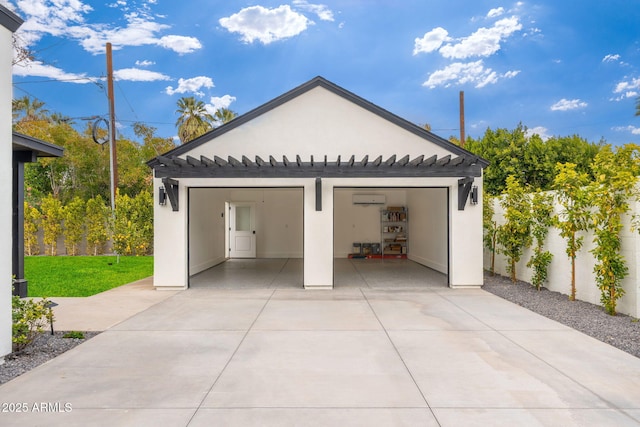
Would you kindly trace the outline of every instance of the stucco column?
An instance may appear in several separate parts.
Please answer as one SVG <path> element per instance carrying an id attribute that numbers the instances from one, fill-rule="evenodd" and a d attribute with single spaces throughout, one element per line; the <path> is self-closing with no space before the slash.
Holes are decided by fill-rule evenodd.
<path id="1" fill-rule="evenodd" d="M 331 289 L 333 284 L 333 187 L 323 180 L 321 184 L 321 210 L 316 210 L 316 179 L 306 180 L 304 188 L 304 283 L 305 289 Z"/>
<path id="2" fill-rule="evenodd" d="M 185 186 L 180 182 L 178 193 L 179 199 L 179 211 L 173 211 L 168 197 L 164 205 L 159 205 L 159 189 L 162 185 L 161 179 L 154 178 L 154 285 L 157 290 L 182 290 L 188 288 L 188 249 L 187 245 L 188 219 L 188 195 Z"/>
<path id="3" fill-rule="evenodd" d="M 473 184 L 478 186 L 479 199 L 477 204 L 473 205 L 468 200 L 464 210 L 458 210 L 458 185 L 450 186 L 449 210 L 451 214 L 450 236 L 450 274 L 449 279 L 451 288 L 462 287 L 480 287 L 483 283 L 483 256 L 482 235 L 483 231 L 482 222 L 482 184 L 477 179 Z"/>
<path id="4" fill-rule="evenodd" d="M 12 43 L 12 34 L 22 24 L 22 20 L 3 6 L 0 6 L 0 57 L 0 84 L 4 90 L 0 100 L 0 180 L 4 185 L 0 186 L 0 223 L 3 227 L 6 234 L 0 241 L 0 363 L 4 363 L 4 356 L 12 352 L 12 316 L 11 312 L 12 282 L 12 191 L 13 187 L 11 183 L 13 178 L 12 163 L 11 91 L 13 50 Z"/>

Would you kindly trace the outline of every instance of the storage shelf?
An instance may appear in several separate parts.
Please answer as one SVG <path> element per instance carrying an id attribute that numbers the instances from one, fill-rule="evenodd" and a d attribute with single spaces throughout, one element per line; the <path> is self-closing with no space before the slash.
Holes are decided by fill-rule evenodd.
<path id="1" fill-rule="evenodd" d="M 380 211 L 381 254 L 382 258 L 389 257 L 406 257 L 408 250 L 408 213 L 406 207 L 402 206 L 398 207 L 388 207 Z"/>

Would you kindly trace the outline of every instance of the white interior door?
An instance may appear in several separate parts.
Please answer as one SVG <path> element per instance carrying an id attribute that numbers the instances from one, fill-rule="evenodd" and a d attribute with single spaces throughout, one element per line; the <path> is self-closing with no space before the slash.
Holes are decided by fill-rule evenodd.
<path id="1" fill-rule="evenodd" d="M 235 203 L 230 203 L 229 220 L 229 258 L 256 258 L 255 208 L 255 203 Z"/>

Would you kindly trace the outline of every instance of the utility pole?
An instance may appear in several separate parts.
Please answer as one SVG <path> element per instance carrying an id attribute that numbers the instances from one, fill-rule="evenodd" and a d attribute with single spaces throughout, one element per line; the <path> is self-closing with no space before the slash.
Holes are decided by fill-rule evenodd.
<path id="1" fill-rule="evenodd" d="M 113 83 L 113 79 L 112 47 L 111 43 L 106 43 L 107 70 L 108 95 L 109 109 L 109 134 L 110 156 L 110 186 L 111 208 L 115 213 L 115 197 L 118 180 L 117 161 L 116 138 L 115 113 L 115 105 Z"/>
<path id="2" fill-rule="evenodd" d="M 460 145 L 463 149 L 465 146 L 465 127 L 464 106 L 464 91 L 460 91 Z"/>

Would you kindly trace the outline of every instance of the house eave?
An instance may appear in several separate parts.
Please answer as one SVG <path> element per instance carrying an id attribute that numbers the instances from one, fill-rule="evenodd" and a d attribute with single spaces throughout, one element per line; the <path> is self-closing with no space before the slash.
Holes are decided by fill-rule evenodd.
<path id="1" fill-rule="evenodd" d="M 6 7 L 0 4 L 0 25 L 1 25 L 13 33 L 15 33 L 20 26 L 24 23 L 24 20 L 17 15 Z"/>
<path id="2" fill-rule="evenodd" d="M 58 146 L 17 132 L 12 132 L 12 147 L 13 151 L 30 151 L 35 153 L 39 157 L 62 157 L 64 153 L 64 149 Z"/>

